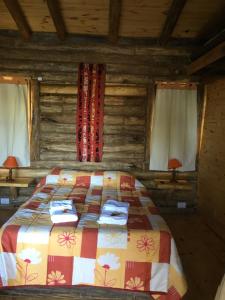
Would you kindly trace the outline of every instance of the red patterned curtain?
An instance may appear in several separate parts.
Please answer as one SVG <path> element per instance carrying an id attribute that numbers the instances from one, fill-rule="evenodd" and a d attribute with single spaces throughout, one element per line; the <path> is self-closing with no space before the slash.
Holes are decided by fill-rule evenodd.
<path id="1" fill-rule="evenodd" d="M 103 113 L 104 97 L 105 75 L 105 66 L 102 64 L 88 64 L 82 63 L 79 65 L 78 80 L 78 88 L 77 111 L 76 139 L 77 151 L 77 159 L 80 161 L 89 161 L 98 162 L 102 160 L 103 138 Z"/>

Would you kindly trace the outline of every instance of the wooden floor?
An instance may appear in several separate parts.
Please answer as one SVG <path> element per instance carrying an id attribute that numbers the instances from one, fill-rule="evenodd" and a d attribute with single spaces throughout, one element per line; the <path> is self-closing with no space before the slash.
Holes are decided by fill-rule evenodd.
<path id="1" fill-rule="evenodd" d="M 198 214 L 163 214 L 163 216 L 167 222 L 172 232 L 175 239 L 182 262 L 187 279 L 189 288 L 188 292 L 183 300 L 213 300 L 215 296 L 217 288 L 225 271 L 225 242 L 218 237 L 206 224 Z M 29 297 L 28 294 L 23 295 L 20 292 L 20 297 L 4 296 L 0 292 L 0 299 L 14 299 L 18 300 L 25 299 L 33 300 L 37 297 Z M 74 298 L 74 295 L 72 299 L 87 299 L 85 293 L 81 293 L 82 297 Z M 120 298 L 121 296 L 115 299 L 134 299 L 130 296 Z M 98 293 L 101 292 L 96 290 L 97 296 L 95 295 L 97 299 L 102 299 Z M 135 295 L 134 298 L 139 300 L 139 297 Z M 71 299 L 68 295 L 64 299 Z M 108 295 L 108 299 L 112 299 L 109 294 Z M 90 299 L 94 299 L 93 294 Z M 113 299 L 116 298 L 114 294 Z M 145 297 L 143 294 L 143 300 Z"/>
<path id="2" fill-rule="evenodd" d="M 213 300 L 215 296 L 217 288 L 225 272 L 225 241 L 220 239 L 206 224 L 198 214 L 192 215 L 175 215 L 169 214 L 171 215 L 163 215 L 169 226 L 172 232 L 176 242 L 186 276 L 189 288 L 188 292 L 183 300 Z"/>

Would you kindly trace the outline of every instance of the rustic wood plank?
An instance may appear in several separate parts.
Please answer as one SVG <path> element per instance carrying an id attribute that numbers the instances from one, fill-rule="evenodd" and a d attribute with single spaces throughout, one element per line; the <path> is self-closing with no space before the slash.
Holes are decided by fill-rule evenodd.
<path id="1" fill-rule="evenodd" d="M 225 94 L 225 79 L 220 79 L 207 84 L 207 94 L 204 118 L 204 124 L 202 133 L 202 140 L 199 159 L 198 193 L 199 199 L 199 206 L 200 210 L 205 217 L 208 223 L 215 231 L 218 235 L 225 239 L 225 221 L 224 217 L 225 205 L 224 199 L 225 187 L 223 183 L 225 163 L 225 150 L 223 142 L 225 124 L 224 120 L 225 110 L 224 100 Z"/>
<path id="2" fill-rule="evenodd" d="M 133 126 L 127 125 L 106 125 L 108 126 L 104 126 L 104 134 L 112 134 L 129 135 L 144 135 L 145 129 L 146 128 L 142 125 L 131 125 Z"/>
<path id="3" fill-rule="evenodd" d="M 106 84 L 105 91 L 105 95 L 112 96 L 131 96 L 135 97 L 140 96 L 146 96 L 146 88 L 142 86 L 126 86 L 120 85 L 110 86 Z M 48 94 L 77 94 L 77 86 L 67 85 L 62 85 L 64 84 L 58 85 L 53 85 L 41 84 L 40 91 L 41 93 Z"/>
<path id="4" fill-rule="evenodd" d="M 115 116 L 113 115 L 118 116 L 119 114 L 124 116 L 128 116 L 143 117 L 145 116 L 145 108 L 140 106 L 132 106 L 127 103 L 127 106 L 105 106 L 104 109 L 104 115 Z"/>
<path id="5" fill-rule="evenodd" d="M 2 292 L 3 297 L 11 297 L 8 299 L 23 300 L 21 299 L 29 300 L 34 299 L 34 300 L 44 298 L 42 297 L 47 297 L 47 299 L 69 299 L 78 300 L 82 299 L 89 300 L 117 300 L 121 299 L 128 300 L 152 300 L 149 293 L 143 292 L 130 291 L 120 290 L 115 290 L 111 288 L 104 289 L 104 288 L 95 287 L 87 286 L 83 287 L 77 286 L 68 288 L 64 287 L 56 287 L 52 288 L 46 287 L 38 287 L 40 288 L 35 287 L 21 288 L 6 289 Z"/>
<path id="6" fill-rule="evenodd" d="M 203 40 L 205 41 L 204 46 L 204 48 L 208 48 L 211 47 L 216 46 L 216 43 L 221 42 L 224 40 L 225 22 L 224 14 L 225 8 L 225 4 L 223 8 L 222 6 L 222 9 L 219 9 L 217 13 L 213 14 L 213 15 L 206 23 L 200 31 L 197 37 L 199 40 Z"/>
<path id="7" fill-rule="evenodd" d="M 106 135 L 105 133 L 104 138 L 104 145 L 108 146 L 111 145 L 115 145 L 134 144 L 140 144 L 140 143 L 144 144 L 144 136 L 139 134 L 140 135 Z M 42 131 L 40 135 L 40 139 L 43 145 L 44 143 L 45 142 L 54 143 L 56 144 L 62 142 L 68 143 L 70 142 L 72 143 L 76 141 L 76 137 L 75 130 L 73 134 L 67 132 L 61 133 L 52 132 Z"/>
<path id="8" fill-rule="evenodd" d="M 174 63 L 181 63 L 187 61 L 188 57 L 184 56 L 167 56 L 156 55 L 152 56 L 142 55 L 138 55 L 134 53 L 133 55 L 125 55 L 117 53 L 105 54 L 105 53 L 89 51 L 84 48 L 83 50 L 69 51 L 54 50 L 53 53 L 47 50 L 41 50 L 37 51 L 36 49 L 7 49 L 7 52 L 4 48 L 0 48 L 0 58 L 8 58 L 8 60 L 12 62 L 18 60 L 26 60 L 27 64 L 35 61 L 39 65 L 43 62 L 50 62 L 55 63 L 54 66 L 60 65 L 62 69 L 62 64 L 67 64 L 69 67 L 69 63 L 75 66 L 81 61 L 89 63 L 104 63 L 106 64 L 111 63 L 122 64 L 122 65 L 126 64 L 138 67 L 140 65 L 148 65 L 155 66 L 159 65 L 166 64 L 170 65 L 170 62 L 176 57 L 177 59 Z M 71 67 L 70 72 L 74 71 Z"/>
<path id="9" fill-rule="evenodd" d="M 36 161 L 31 163 L 31 167 L 36 167 L 41 168 L 45 167 L 46 168 L 52 168 L 56 166 L 71 169 L 76 168 L 74 169 L 91 170 L 129 170 L 133 165 L 128 163 L 122 162 L 89 162 L 69 161 L 63 161 L 59 160 L 61 161 Z"/>
<path id="10" fill-rule="evenodd" d="M 24 40 L 29 40 L 31 36 L 32 33 L 29 25 L 24 15 L 20 5 L 17 0 L 4 0 L 4 2 L 11 15 L 15 22 L 17 26 L 20 33 Z"/>
<path id="11" fill-rule="evenodd" d="M 31 89 L 31 120 L 32 120 L 30 144 L 30 159 L 34 161 L 39 160 L 40 154 L 40 115 L 39 96 L 39 84 L 37 80 L 32 80 L 30 81 Z"/>
<path id="12" fill-rule="evenodd" d="M 168 41 L 173 32 L 174 29 L 181 14 L 184 7 L 186 3 L 186 0 L 173 0 L 172 4 L 170 8 L 164 25 L 159 39 L 160 45 L 165 45 Z"/>
<path id="13" fill-rule="evenodd" d="M 115 135 L 126 135 L 128 136 L 139 135 L 143 136 L 145 131 L 145 127 L 142 125 L 132 125 L 134 126 L 126 125 L 106 125 L 108 126 L 104 126 L 104 134 Z M 49 133 L 53 132 L 57 134 L 57 133 L 61 133 L 74 134 L 76 130 L 75 123 L 71 124 L 57 123 L 51 123 L 44 121 L 42 121 L 40 125 L 40 131 L 43 132 Z"/>
<path id="14" fill-rule="evenodd" d="M 41 141 L 40 146 L 41 149 L 44 150 L 57 151 L 68 152 L 72 152 L 76 153 L 77 150 L 76 149 L 75 143 L 73 141 L 65 142 L 59 142 L 57 143 L 49 141 Z M 124 151 L 127 153 L 131 152 L 142 153 L 144 152 L 144 146 L 143 144 L 139 144 L 133 143 L 131 144 L 119 145 L 115 145 L 109 144 L 111 145 L 105 144 L 103 147 L 103 152 L 117 152 Z"/>
<path id="15" fill-rule="evenodd" d="M 145 120 L 143 118 L 133 117 L 115 116 L 111 116 L 105 115 L 104 118 L 104 124 L 107 125 L 126 125 L 124 126 L 130 125 L 134 126 L 145 125 Z"/>
<path id="16" fill-rule="evenodd" d="M 204 220 L 201 216 L 196 214 L 192 215 L 188 214 L 172 214 L 168 215 L 162 214 L 168 224 L 174 236 L 186 275 L 189 288 L 187 293 L 184 298 L 184 300 L 195 299 L 199 299 L 210 300 L 215 298 L 216 290 L 224 274 L 225 254 L 225 250 L 224 241 L 219 238 L 206 224 Z"/>
<path id="17" fill-rule="evenodd" d="M 119 34 L 120 24 L 121 10 L 122 4 L 122 0 L 110 0 L 109 9 L 109 29 L 108 38 L 109 42 L 114 44 L 117 42 Z"/>
<path id="18" fill-rule="evenodd" d="M 152 113 L 153 103 L 155 96 L 155 86 L 153 82 L 151 82 L 150 84 L 149 82 L 148 90 L 147 103 L 146 107 L 145 126 L 145 162 L 143 167 L 147 170 L 149 169 L 150 155 L 150 149 L 151 131 L 151 125 Z"/>
<path id="19" fill-rule="evenodd" d="M 103 153 L 103 155 L 102 162 L 113 161 L 123 162 L 136 164 L 138 161 L 138 163 L 143 162 L 143 158 L 141 153 L 117 152 L 113 152 L 115 153 Z M 40 160 L 45 161 L 72 161 L 76 159 L 76 156 L 74 152 L 68 152 L 46 151 L 42 151 L 40 155 Z"/>
<path id="20" fill-rule="evenodd" d="M 21 39 L 14 35 L 6 34 L 0 36 L 0 45 L 3 45 L 9 49 L 28 49 L 45 50 L 49 51 L 54 52 L 58 50 L 66 51 L 83 51 L 84 47 L 87 51 L 94 52 L 99 52 L 106 55 L 107 54 L 117 53 L 125 55 L 132 55 L 136 52 L 138 55 L 155 56 L 153 55 L 168 56 L 185 56 L 187 57 L 195 51 L 201 47 L 189 43 L 183 43 L 176 47 L 178 41 L 175 41 L 175 47 L 172 43 L 166 47 L 162 47 L 157 44 L 157 40 L 155 39 L 139 40 L 141 39 L 120 38 L 121 42 L 116 45 L 107 44 L 105 39 L 100 39 L 97 37 L 89 36 L 85 35 L 81 36 L 76 35 L 72 35 L 62 43 L 55 37 L 55 33 L 34 32 L 32 40 L 27 43 L 21 41 Z"/>
<path id="21" fill-rule="evenodd" d="M 57 34 L 60 40 L 64 40 L 66 36 L 66 30 L 64 21 L 62 16 L 61 13 L 58 0 L 47 0 L 47 5 L 53 21 L 54 23 Z"/>
<path id="22" fill-rule="evenodd" d="M 225 56 L 225 42 L 223 42 L 205 54 L 198 58 L 189 65 L 187 70 L 189 75 L 193 74 L 200 70 L 217 61 Z"/>

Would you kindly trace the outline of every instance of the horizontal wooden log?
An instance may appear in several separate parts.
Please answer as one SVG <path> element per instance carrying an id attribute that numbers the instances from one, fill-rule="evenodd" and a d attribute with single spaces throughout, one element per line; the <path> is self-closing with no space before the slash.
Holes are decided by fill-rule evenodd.
<path id="1" fill-rule="evenodd" d="M 40 104 L 47 104 L 51 105 L 62 104 L 71 104 L 76 105 L 77 101 L 77 95 L 71 94 L 73 95 L 67 94 L 52 94 L 54 95 L 48 94 L 41 94 L 40 97 Z"/>
<path id="2" fill-rule="evenodd" d="M 76 104 L 59 104 L 53 105 L 45 104 L 41 104 L 40 107 L 40 113 L 54 113 L 52 114 L 59 113 L 70 113 L 74 112 L 74 116 L 75 115 L 76 109 Z"/>
<path id="3" fill-rule="evenodd" d="M 144 142 L 144 136 L 142 135 L 126 135 L 128 136 L 120 135 L 104 135 L 103 140 L 104 140 L 104 144 L 105 146 L 112 145 L 116 145 L 135 144 L 143 144 Z M 44 142 L 48 142 L 55 143 L 56 145 L 61 142 L 70 143 L 75 143 L 76 139 L 76 132 L 72 133 L 72 134 L 64 132 L 65 133 L 60 133 L 41 131 L 40 138 L 41 142 L 44 147 Z"/>
<path id="4" fill-rule="evenodd" d="M 8 48 L 7 50 L 4 48 L 0 48 L 0 58 L 5 59 L 10 59 L 25 60 L 30 61 L 35 60 L 38 64 L 40 60 L 41 61 L 61 63 L 77 63 L 81 62 L 94 63 L 114 63 L 136 65 L 141 65 L 148 64 L 153 65 L 157 63 L 165 62 L 167 63 L 174 62 L 176 63 L 181 61 L 184 65 L 188 58 L 187 56 L 180 56 L 168 55 L 164 56 L 156 53 L 153 55 L 136 55 L 136 53 L 125 55 L 121 53 L 105 53 L 89 51 L 84 48 L 83 50 L 69 51 L 55 50 L 53 54 L 50 50 L 41 50 L 37 51 L 37 49 L 18 49 Z M 176 58 L 176 61 L 173 59 Z"/>
<path id="5" fill-rule="evenodd" d="M 76 153 L 77 149 L 76 148 L 75 142 L 71 143 L 73 142 L 68 143 L 62 142 L 54 143 L 56 142 L 51 142 L 41 141 L 40 144 L 40 152 L 48 150 L 52 151 L 65 152 L 72 152 Z"/>
<path id="6" fill-rule="evenodd" d="M 142 154 L 138 153 L 114 152 L 116 153 L 103 153 L 102 161 L 104 162 L 111 161 L 115 161 L 127 163 L 131 163 L 136 165 L 138 163 L 143 163 L 143 159 Z M 65 161 L 67 160 L 72 161 L 76 160 L 76 156 L 75 153 L 71 152 L 60 152 L 42 151 L 40 155 L 40 160 L 43 161 Z"/>
<path id="7" fill-rule="evenodd" d="M 102 41 L 93 38 L 83 37 L 78 36 L 70 37 L 64 42 L 62 43 L 56 39 L 54 33 L 45 33 L 34 33 L 32 41 L 29 41 L 29 43 L 24 43 L 18 36 L 2 35 L 0 37 L 0 45 L 12 49 L 19 49 L 23 51 L 26 49 L 45 50 L 53 52 L 59 50 L 68 52 L 69 51 L 83 51 L 84 49 L 91 52 L 99 52 L 103 54 L 114 54 L 114 53 L 126 55 L 131 55 L 135 54 L 140 55 L 162 55 L 169 56 L 167 55 L 176 56 L 189 56 L 197 47 L 189 44 L 182 47 L 177 47 L 171 46 L 163 47 L 159 46 L 154 40 L 149 46 L 149 42 L 142 44 L 138 41 L 130 40 L 126 40 L 121 46 L 119 43 L 116 45 L 111 45 Z"/>
<path id="8" fill-rule="evenodd" d="M 146 103 L 146 99 L 145 97 L 141 97 L 113 96 L 107 96 L 107 94 L 104 98 L 104 106 L 128 106 L 126 105 L 133 106 L 144 106 L 145 101 Z M 57 105 L 64 105 L 69 104 L 76 105 L 77 101 L 77 95 L 59 94 L 52 94 L 54 95 L 48 94 L 41 94 L 40 100 L 40 104 Z"/>
<path id="9" fill-rule="evenodd" d="M 65 133 L 65 131 L 68 135 L 69 133 L 74 134 L 76 132 L 75 121 L 73 124 L 57 123 L 51 123 L 43 121 L 42 121 L 40 125 L 40 128 L 41 132 L 53 132 L 57 134 L 58 133 Z"/>
<path id="10" fill-rule="evenodd" d="M 135 71 L 140 74 L 129 74 L 125 73 L 123 74 L 115 73 L 109 73 L 108 67 L 108 63 L 107 65 L 106 82 L 109 83 L 131 84 L 148 84 L 149 80 L 149 76 L 144 74 L 141 74 L 142 73 L 142 69 L 141 68 L 139 72 Z M 59 83 L 63 82 L 66 84 L 74 84 L 74 82 L 77 82 L 78 74 L 77 72 L 71 72 L 73 71 L 65 73 L 61 72 L 54 72 L 54 77 L 51 72 L 43 72 L 41 73 L 43 82 L 52 83 Z M 117 68 L 113 68 L 114 71 Z"/>
<path id="11" fill-rule="evenodd" d="M 130 97 L 122 96 L 124 97 L 114 96 L 107 96 L 107 94 L 104 98 L 104 106 L 130 106 L 128 107 L 135 106 L 141 106 L 143 107 L 146 101 L 146 97 Z"/>
<path id="12" fill-rule="evenodd" d="M 63 133 L 49 132 L 45 131 L 41 131 L 40 136 L 40 141 L 41 139 L 43 146 L 44 144 L 44 142 L 51 142 L 57 144 L 61 142 L 70 143 L 75 143 L 76 141 L 76 132 L 70 133 L 65 132 Z"/>
<path id="13" fill-rule="evenodd" d="M 98 162 L 100 163 L 94 162 L 88 162 L 68 161 L 34 161 L 36 162 L 32 162 L 31 166 L 33 167 L 37 167 L 44 168 L 42 167 L 52 168 L 56 166 L 64 168 L 72 169 L 75 168 L 85 170 L 128 170 L 133 167 L 133 165 L 129 163 L 114 162 Z"/>
<path id="14" fill-rule="evenodd" d="M 103 159 L 110 160 L 115 160 L 119 159 L 123 160 L 130 159 L 134 160 L 138 159 L 139 160 L 141 159 L 143 162 L 143 157 L 142 152 L 123 151 L 119 152 L 120 151 L 116 152 L 104 152 L 103 155 Z"/>
<path id="15" fill-rule="evenodd" d="M 117 115 L 130 116 L 143 117 L 145 114 L 145 108 L 140 106 L 105 106 L 104 109 L 104 114 L 107 115 Z M 40 106 L 40 110 L 41 114 L 44 113 L 54 114 L 57 113 L 67 113 L 76 112 L 76 105 L 74 104 L 59 104 L 51 105 L 44 103 L 43 102 Z"/>
<path id="16" fill-rule="evenodd" d="M 76 153 L 74 152 L 50 151 L 42 150 L 40 154 L 40 160 L 43 161 L 61 161 L 70 160 L 68 161 L 76 160 Z"/>
<path id="17" fill-rule="evenodd" d="M 105 115 L 104 118 L 104 126 L 109 125 L 128 125 L 132 126 L 141 125 L 145 125 L 145 121 L 144 118 L 118 116 L 109 116 Z M 51 123 L 56 123 L 73 124 L 76 122 L 74 113 L 60 114 L 42 113 L 41 118 L 41 122 L 44 121 Z"/>
<path id="18" fill-rule="evenodd" d="M 75 124 L 75 114 L 56 114 L 46 113 L 42 113 L 41 116 L 41 124 L 43 121 L 48 122 L 54 124 L 58 123 L 62 123 L 66 125 L 69 124 Z"/>
<path id="19" fill-rule="evenodd" d="M 0 70 L 2 75 L 24 76 L 29 77 L 36 78 L 42 76 L 43 82 L 50 83 L 60 83 L 64 82 L 66 84 L 78 84 L 75 75 L 77 71 L 73 71 L 77 68 L 77 66 L 68 64 L 61 67 L 61 65 L 56 63 L 43 64 L 39 63 L 33 67 L 34 61 L 29 62 L 18 61 L 0 61 Z M 188 81 L 193 80 L 199 80 L 199 78 L 195 76 L 188 76 L 186 71 L 185 64 L 178 65 L 174 63 L 169 64 L 153 65 L 147 66 L 140 65 L 133 67 L 134 66 L 115 64 L 107 64 L 107 72 L 114 72 L 118 75 L 122 74 L 147 75 L 150 79 L 154 78 L 160 80 L 168 80 L 168 78 L 171 80 L 184 80 Z M 110 80 L 106 82 L 108 83 L 118 82 L 116 80 L 114 81 Z M 130 81 L 129 83 L 133 83 L 138 84 L 140 80 L 134 82 Z M 128 81 L 123 81 L 122 83 L 128 83 Z M 139 84 L 146 84 L 145 81 L 141 83 Z"/>
<path id="20" fill-rule="evenodd" d="M 104 145 L 103 149 L 103 153 L 109 152 L 107 153 L 118 152 L 122 152 L 122 151 L 127 153 L 127 154 L 135 152 L 138 153 L 143 153 L 144 151 L 144 145 L 133 144 L 130 144 L 126 145 L 122 145 L 118 146 L 116 145 L 112 145 L 108 146 Z"/>
<path id="21" fill-rule="evenodd" d="M 49 105 L 41 104 L 40 107 L 40 114 L 45 113 L 51 113 L 49 114 L 54 113 L 52 114 L 58 113 L 62 113 L 63 111 L 63 105 Z"/>
<path id="22" fill-rule="evenodd" d="M 133 126 L 140 125 L 144 125 L 145 123 L 145 122 L 144 118 L 131 117 L 117 116 L 106 116 L 105 114 L 104 119 L 104 124 L 107 125 L 128 125 Z"/>
<path id="23" fill-rule="evenodd" d="M 143 135 L 145 131 L 145 129 L 144 125 L 136 125 L 138 126 L 132 125 L 105 125 L 104 128 L 104 134 L 127 135 Z M 76 129 L 75 122 L 71 124 L 58 123 L 42 121 L 40 125 L 41 132 L 47 132 L 64 133 L 68 133 L 66 134 L 72 133 L 72 134 L 76 132 Z"/>
<path id="24" fill-rule="evenodd" d="M 143 125 L 107 125 L 105 123 L 104 130 L 104 134 L 112 134 L 129 135 L 139 135 L 139 134 L 143 135 L 145 131 L 145 126 Z"/>
<path id="25" fill-rule="evenodd" d="M 41 152 L 46 150 L 53 151 L 72 152 L 76 153 L 76 148 L 75 143 L 71 143 L 59 142 L 57 144 L 53 142 L 51 142 L 41 141 L 40 146 Z M 123 145 L 109 145 L 111 146 L 105 145 L 103 147 L 103 153 L 108 152 L 121 152 L 123 151 L 127 153 L 131 152 L 142 153 L 143 153 L 144 149 L 144 145 L 140 144 L 127 144 Z"/>
<path id="26" fill-rule="evenodd" d="M 104 109 L 104 114 L 107 115 L 116 116 L 120 115 L 127 116 L 144 117 L 145 113 L 145 107 L 137 106 L 132 106 L 128 104 L 127 106 L 105 106 Z"/>
<path id="27" fill-rule="evenodd" d="M 107 86 L 106 84 L 105 91 L 105 95 L 109 95 L 122 96 L 135 96 L 133 97 L 140 96 L 146 96 L 147 91 L 145 87 L 137 86 L 120 86 L 122 85 L 114 86 Z M 40 88 L 40 92 L 42 93 L 49 94 L 72 94 L 76 95 L 77 93 L 77 87 L 75 86 L 67 85 L 51 85 L 41 84 Z"/>
<path id="28" fill-rule="evenodd" d="M 5 60 L 4 58 L 0 58 L 0 69 L 23 71 L 30 71 L 26 73 L 29 74 L 38 74 L 34 72 L 50 71 L 55 72 L 72 72 L 77 69 L 77 63 L 71 63 L 49 62 L 45 62 L 32 60 L 26 61 L 28 60 L 15 60 L 17 59 Z"/>
<path id="29" fill-rule="evenodd" d="M 78 300 L 82 299 L 89 300 L 117 300 L 121 299 L 126 300 L 153 300 L 149 295 L 149 293 L 132 291 L 127 290 L 127 291 L 110 288 L 105 289 L 103 288 L 87 286 L 74 286 L 69 288 L 61 286 L 52 288 L 46 287 L 33 287 L 28 287 L 24 288 L 20 287 L 16 288 L 3 289 L 1 294 L 2 294 L 5 300 L 11 299 L 19 300 L 33 300 L 46 298 L 51 300 L 58 299 L 69 299 Z"/>

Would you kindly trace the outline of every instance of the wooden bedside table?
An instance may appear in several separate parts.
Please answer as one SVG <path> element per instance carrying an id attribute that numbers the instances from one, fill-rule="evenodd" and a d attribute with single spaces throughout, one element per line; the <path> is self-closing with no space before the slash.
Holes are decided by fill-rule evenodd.
<path id="1" fill-rule="evenodd" d="M 179 205 L 183 205 L 186 207 L 191 207 L 195 206 L 196 200 L 196 183 L 192 181 L 184 180 L 177 180 L 177 182 L 172 182 L 168 179 L 153 179 L 152 184 L 151 190 L 152 194 L 152 198 L 154 199 L 156 204 L 162 209 L 169 211 L 173 211 L 175 209 L 179 208 Z"/>
<path id="2" fill-rule="evenodd" d="M 154 179 L 154 186 L 155 188 L 164 189 L 169 189 L 186 190 L 192 190 L 192 186 L 189 181 L 183 180 L 178 180 L 175 182 L 171 182 L 170 180 L 164 179 Z"/>
<path id="3" fill-rule="evenodd" d="M 10 200 L 16 200 L 18 192 L 17 194 L 17 188 L 27 188 L 29 185 L 34 179 L 32 178 L 15 178 L 14 181 L 10 182 L 6 181 L 5 178 L 0 178 L 0 187 L 9 187 L 10 191 Z"/>

